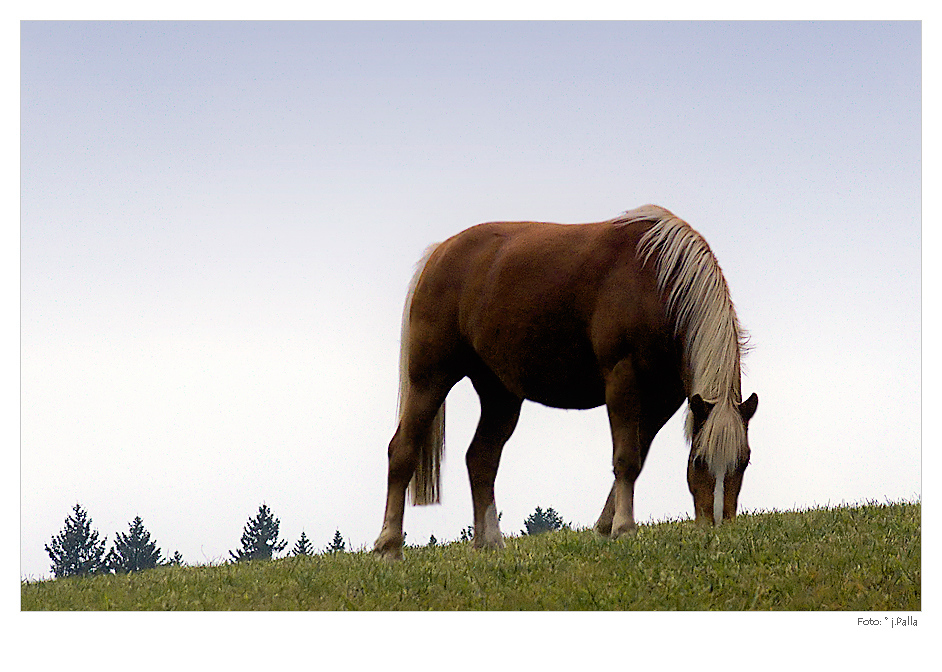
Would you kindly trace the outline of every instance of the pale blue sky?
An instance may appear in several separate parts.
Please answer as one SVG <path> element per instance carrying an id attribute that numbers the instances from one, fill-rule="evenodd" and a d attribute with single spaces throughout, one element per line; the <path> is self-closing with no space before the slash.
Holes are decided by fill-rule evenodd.
<path id="1" fill-rule="evenodd" d="M 22 423 L 21 450 L 21 576 L 47 576 L 50 562 L 43 549 L 78 500 L 109 540 L 139 514 L 162 548 L 196 564 L 225 559 L 263 500 L 281 520 L 282 536 L 293 544 L 303 530 L 321 548 L 338 528 L 357 547 L 370 545 L 379 531 L 385 494 L 386 446 L 395 427 L 399 324 L 406 284 L 424 247 L 476 223 L 499 218 L 591 222 L 652 201 L 669 208 L 705 235 L 724 268 L 741 321 L 753 336 L 742 390 L 761 396 L 750 434 L 753 456 L 740 501 L 747 511 L 920 496 L 921 29 L 919 23 L 405 23 L 26 23 L 22 25 L 21 140 Z M 592 525 L 609 489 L 611 448 L 604 411 L 558 411 L 527 404 L 498 474 L 497 497 L 504 532 L 518 532 L 534 506 L 552 506 L 575 525 Z M 465 381 L 450 395 L 443 506 L 406 510 L 408 543 L 453 539 L 472 519 L 463 455 L 477 419 L 476 399 Z M 642 522 L 692 514 L 678 417 L 659 434 L 638 484 L 635 507 Z"/>

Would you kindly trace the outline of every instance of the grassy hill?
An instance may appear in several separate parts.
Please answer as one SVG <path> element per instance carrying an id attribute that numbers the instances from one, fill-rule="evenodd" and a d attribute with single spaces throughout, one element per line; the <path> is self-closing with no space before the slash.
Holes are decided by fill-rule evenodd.
<path id="1" fill-rule="evenodd" d="M 348 553 L 214 566 L 166 567 L 126 576 L 103 576 L 22 583 L 22 610 L 856 610 L 921 610 L 921 503 L 892 503 L 791 512 L 766 512 L 741 515 L 735 523 L 715 530 L 698 526 L 688 520 L 642 526 L 635 537 L 611 542 L 587 530 L 565 530 L 538 536 L 507 539 L 507 548 L 499 552 L 474 552 L 467 542 L 407 549 L 403 563 L 382 562 L 368 553 Z"/>

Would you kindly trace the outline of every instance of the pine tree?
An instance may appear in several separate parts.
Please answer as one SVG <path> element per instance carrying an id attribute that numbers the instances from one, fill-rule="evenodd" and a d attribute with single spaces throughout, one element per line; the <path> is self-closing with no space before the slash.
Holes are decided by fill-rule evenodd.
<path id="1" fill-rule="evenodd" d="M 327 547 L 326 552 L 332 553 L 335 552 L 345 552 L 345 543 L 343 539 L 339 530 L 336 530 L 331 544 Z"/>
<path id="2" fill-rule="evenodd" d="M 44 546 L 52 562 L 52 570 L 56 578 L 106 572 L 107 568 L 103 559 L 107 539 L 98 540 L 98 532 L 91 529 L 91 520 L 78 502 L 73 509 L 74 515 L 66 518 L 65 526 L 59 535 L 53 537 L 50 544 Z"/>
<path id="3" fill-rule="evenodd" d="M 179 551 L 175 551 L 171 557 L 165 564 L 168 566 L 184 566 L 183 556 Z"/>
<path id="4" fill-rule="evenodd" d="M 428 546 L 430 547 L 434 547 L 438 545 L 438 542 L 434 534 L 431 534 L 429 539 Z"/>
<path id="5" fill-rule="evenodd" d="M 310 556 L 314 554 L 314 550 L 312 545 L 303 530 L 300 537 L 296 543 L 291 552 L 292 555 L 297 556 Z"/>
<path id="6" fill-rule="evenodd" d="M 288 542 L 278 539 L 280 522 L 277 518 L 274 518 L 269 508 L 263 503 L 259 508 L 258 515 L 254 518 L 250 518 L 244 529 L 241 539 L 242 548 L 234 552 L 230 551 L 231 556 L 235 561 L 267 559 L 271 559 L 274 553 L 282 551 L 286 546 Z"/>
<path id="7" fill-rule="evenodd" d="M 534 535 L 559 529 L 563 526 L 563 520 L 559 514 L 551 507 L 544 511 L 539 507 L 536 507 L 535 512 L 528 517 L 525 521 L 525 525 L 526 529 L 521 531 L 521 534 Z"/>
<path id="8" fill-rule="evenodd" d="M 141 518 L 137 515 L 130 524 L 129 534 L 116 533 L 116 538 L 114 546 L 107 556 L 107 566 L 116 573 L 127 573 L 151 569 L 162 564 L 161 551 L 150 538 L 150 533 L 145 529 Z"/>

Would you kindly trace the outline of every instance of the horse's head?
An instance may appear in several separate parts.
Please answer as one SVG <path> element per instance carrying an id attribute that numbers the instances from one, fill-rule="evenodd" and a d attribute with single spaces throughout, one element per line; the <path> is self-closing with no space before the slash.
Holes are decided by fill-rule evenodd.
<path id="1" fill-rule="evenodd" d="M 748 424 L 757 409 L 758 397 L 754 392 L 746 401 L 736 404 L 707 402 L 697 393 L 689 399 L 688 432 L 691 444 L 687 475 L 689 488 L 694 500 L 696 521 L 703 523 L 718 525 L 725 519 L 733 519 L 736 514 L 738 498 L 745 470 L 749 463 L 750 453 L 747 436 Z"/>

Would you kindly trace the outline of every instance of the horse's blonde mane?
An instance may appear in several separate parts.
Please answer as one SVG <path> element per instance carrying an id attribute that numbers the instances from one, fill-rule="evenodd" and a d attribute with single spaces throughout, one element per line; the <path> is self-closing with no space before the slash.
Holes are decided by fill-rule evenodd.
<path id="1" fill-rule="evenodd" d="M 724 473 L 739 457 L 739 451 L 745 443 L 744 431 L 737 406 L 741 401 L 741 354 L 748 337 L 740 327 L 724 276 L 716 259 L 706 241 L 688 224 L 660 206 L 647 205 L 625 213 L 613 221 L 619 225 L 648 220 L 652 225 L 640 240 L 637 252 L 643 264 L 654 258 L 657 286 L 667 299 L 667 308 L 676 335 L 683 336 L 687 394 L 688 399 L 696 394 L 715 406 L 701 430 L 697 450 L 705 459 L 714 475 Z M 688 441 L 692 441 L 693 419 L 688 407 L 686 431 Z"/>

